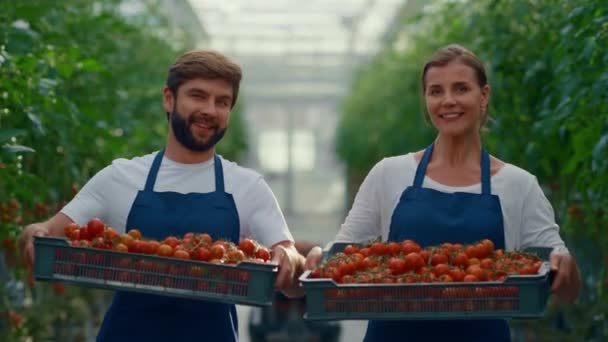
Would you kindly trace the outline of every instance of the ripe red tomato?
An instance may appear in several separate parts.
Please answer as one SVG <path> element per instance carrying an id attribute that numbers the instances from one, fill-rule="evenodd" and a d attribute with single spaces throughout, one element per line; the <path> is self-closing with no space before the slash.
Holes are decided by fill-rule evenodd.
<path id="1" fill-rule="evenodd" d="M 463 245 L 459 243 L 456 243 L 452 245 L 451 250 L 452 251 L 457 252 L 463 249 L 464 247 Z"/>
<path id="2" fill-rule="evenodd" d="M 92 218 L 87 224 L 88 231 L 92 239 L 93 238 L 94 238 L 102 235 L 104 231 L 105 227 L 105 225 L 101 219 L 97 218 Z"/>
<path id="3" fill-rule="evenodd" d="M 444 264 L 448 263 L 448 259 L 449 260 L 447 255 L 436 249 L 431 258 L 431 265 L 435 266 L 436 265 L 440 264 Z"/>
<path id="4" fill-rule="evenodd" d="M 79 225 L 73 222 L 64 227 L 64 233 L 67 237 L 72 231 L 76 230 L 79 230 Z"/>
<path id="5" fill-rule="evenodd" d="M 492 251 L 488 249 L 491 247 L 489 245 L 485 245 L 482 243 L 478 243 L 473 247 L 476 249 L 477 257 L 481 259 L 488 257 Z"/>
<path id="6" fill-rule="evenodd" d="M 367 247 L 366 247 L 359 249 L 359 253 L 366 257 L 370 255 L 371 253 L 371 249 Z"/>
<path id="7" fill-rule="evenodd" d="M 129 246 L 128 244 L 129 252 L 136 253 L 143 253 L 144 243 L 144 241 L 140 240 L 134 240 Z"/>
<path id="8" fill-rule="evenodd" d="M 222 259 L 224 256 L 226 250 L 224 246 L 220 244 L 215 244 L 211 246 L 209 250 L 211 255 L 211 259 Z"/>
<path id="9" fill-rule="evenodd" d="M 481 281 L 485 281 L 487 278 L 487 276 L 483 269 L 478 265 L 471 265 L 467 267 L 466 272 L 468 274 L 473 275 L 478 279 Z"/>
<path id="10" fill-rule="evenodd" d="M 480 260 L 476 257 L 472 257 L 468 259 L 468 265 L 480 265 Z"/>
<path id="11" fill-rule="evenodd" d="M 401 246 L 403 251 L 405 255 L 412 253 L 420 253 L 421 249 L 420 245 L 415 242 L 411 240 L 405 240 L 402 244 Z"/>
<path id="12" fill-rule="evenodd" d="M 172 256 L 174 252 L 172 247 L 170 245 L 166 244 L 160 244 L 158 247 L 156 252 L 158 256 L 168 257 Z"/>
<path id="13" fill-rule="evenodd" d="M 448 273 L 455 282 L 460 282 L 464 280 L 464 278 L 466 275 L 465 271 L 459 268 L 451 268 Z"/>
<path id="14" fill-rule="evenodd" d="M 266 262 L 270 260 L 271 256 L 270 253 L 267 248 L 263 247 L 260 246 L 256 252 L 255 253 L 255 257 L 263 260 Z"/>
<path id="15" fill-rule="evenodd" d="M 167 244 L 174 248 L 178 245 L 180 244 L 179 238 L 178 240 L 175 236 L 170 236 L 166 238 L 165 239 L 163 242 L 165 244 Z"/>
<path id="16" fill-rule="evenodd" d="M 401 253 L 402 249 L 400 245 L 398 243 L 394 242 L 391 242 L 386 245 L 387 254 L 395 256 Z"/>
<path id="17" fill-rule="evenodd" d="M 338 268 L 339 269 L 341 274 L 344 275 L 351 274 L 355 272 L 357 268 L 356 263 L 354 262 L 350 262 L 346 260 L 344 260 L 339 263 Z"/>
<path id="18" fill-rule="evenodd" d="M 254 256 L 256 248 L 256 244 L 250 239 L 244 239 L 239 242 L 239 249 L 244 252 L 247 256 Z"/>
<path id="19" fill-rule="evenodd" d="M 190 232 L 184 235 L 182 239 L 184 242 L 192 240 L 194 237 L 194 233 Z"/>
<path id="20" fill-rule="evenodd" d="M 234 264 L 238 263 L 246 259 L 245 253 L 242 250 L 238 249 L 234 249 L 227 252 L 227 261 Z"/>
<path id="21" fill-rule="evenodd" d="M 354 247 L 351 243 L 344 248 L 344 253 L 348 255 L 351 255 L 356 253 L 359 252 L 359 247 L 355 246 Z"/>
<path id="22" fill-rule="evenodd" d="M 71 241 L 76 241 L 80 239 L 80 230 L 77 228 L 74 229 L 66 230 L 65 233 L 66 237 Z M 77 225 L 75 226 L 77 227 Z"/>
<path id="23" fill-rule="evenodd" d="M 200 247 L 191 253 L 192 259 L 202 261 L 209 261 L 211 258 L 211 254 L 208 248 L 206 247 Z"/>
<path id="24" fill-rule="evenodd" d="M 434 266 L 432 269 L 433 274 L 435 274 L 435 276 L 439 277 L 445 274 L 448 274 L 449 270 L 450 270 L 448 265 L 443 263 L 442 263 Z"/>
<path id="25" fill-rule="evenodd" d="M 91 241 L 92 239 L 92 238 L 89 233 L 88 227 L 86 226 L 82 226 L 79 230 L 79 238 L 80 240 L 84 240 Z"/>
<path id="26" fill-rule="evenodd" d="M 488 258 L 485 258 L 480 261 L 480 267 L 483 269 L 489 269 L 493 268 L 494 262 L 493 260 Z"/>
<path id="27" fill-rule="evenodd" d="M 458 252 L 452 259 L 452 265 L 454 266 L 466 268 L 468 265 L 468 258 L 465 252 Z"/>
<path id="28" fill-rule="evenodd" d="M 208 234 L 207 233 L 203 233 L 198 235 L 197 234 L 197 238 L 201 240 L 204 244 L 209 245 L 211 245 L 213 241 L 212 237 Z"/>
<path id="29" fill-rule="evenodd" d="M 395 275 L 402 274 L 406 272 L 406 261 L 403 259 L 395 257 L 391 257 L 388 261 L 388 266 L 392 274 Z"/>
<path id="30" fill-rule="evenodd" d="M 119 236 L 120 240 L 120 242 L 124 244 L 128 247 L 135 241 L 131 235 L 124 233 Z"/>
<path id="31" fill-rule="evenodd" d="M 190 259 L 190 257 L 189 253 L 184 250 L 176 250 L 173 255 L 173 257 L 181 259 Z"/>
<path id="32" fill-rule="evenodd" d="M 404 260 L 405 264 L 405 268 L 407 272 L 408 271 L 411 270 L 416 271 L 420 269 L 425 266 L 425 264 L 424 260 L 420 254 L 415 252 L 414 252 L 407 254 Z"/>
<path id="33" fill-rule="evenodd" d="M 144 242 L 144 244 L 142 250 L 144 254 L 148 254 L 152 255 L 157 253 L 158 247 L 159 249 L 160 243 L 157 241 L 151 240 Z"/>
<path id="34" fill-rule="evenodd" d="M 465 254 L 466 254 L 468 258 L 474 258 L 478 257 L 477 252 L 477 250 L 474 245 L 467 245 L 465 248 Z"/>
<path id="35" fill-rule="evenodd" d="M 378 255 L 379 256 L 387 254 L 388 250 L 386 244 L 379 242 L 374 242 L 370 247 L 372 254 Z"/>
<path id="36" fill-rule="evenodd" d="M 119 243 L 113 247 L 113 250 L 121 252 L 128 252 L 128 248 L 125 244 L 121 243 Z"/>
<path id="37" fill-rule="evenodd" d="M 495 247 L 494 243 L 490 240 L 489 239 L 485 239 L 481 241 L 481 244 L 484 245 L 486 252 L 489 254 L 493 252 Z"/>
<path id="38" fill-rule="evenodd" d="M 463 279 L 463 282 L 478 282 L 479 280 L 475 275 L 471 274 L 467 274 Z"/>
<path id="39" fill-rule="evenodd" d="M 137 229 L 132 229 L 128 231 L 128 235 L 130 235 L 133 239 L 138 240 L 142 238 L 142 236 L 141 232 Z"/>
<path id="40" fill-rule="evenodd" d="M 423 258 L 425 265 L 429 263 L 429 261 L 431 253 L 430 251 L 425 249 L 420 252 L 420 256 Z"/>
<path id="41" fill-rule="evenodd" d="M 119 235 L 115 228 L 111 227 L 107 227 L 107 228 L 103 234 L 105 239 L 109 241 L 114 241 L 115 239 L 119 239 Z"/>

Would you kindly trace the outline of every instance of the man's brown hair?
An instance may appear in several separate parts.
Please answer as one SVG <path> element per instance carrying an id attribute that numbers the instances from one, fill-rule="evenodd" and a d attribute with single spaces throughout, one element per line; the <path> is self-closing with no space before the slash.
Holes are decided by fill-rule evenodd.
<path id="1" fill-rule="evenodd" d="M 234 107 L 238 96 L 239 88 L 242 77 L 242 72 L 240 67 L 225 56 L 215 51 L 193 51 L 180 55 L 169 70 L 166 85 L 176 97 L 178 88 L 184 83 L 190 80 L 198 78 L 207 79 L 221 79 L 231 83 L 233 90 L 233 97 L 231 107 Z"/>

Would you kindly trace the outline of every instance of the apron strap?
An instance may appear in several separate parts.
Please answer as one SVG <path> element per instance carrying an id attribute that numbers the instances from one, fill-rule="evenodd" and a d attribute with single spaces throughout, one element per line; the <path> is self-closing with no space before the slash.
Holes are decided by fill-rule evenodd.
<path id="1" fill-rule="evenodd" d="M 223 169 L 221 161 L 217 154 L 214 154 L 214 160 L 215 180 L 216 192 L 225 192 L 224 188 L 224 184 Z"/>
<path id="2" fill-rule="evenodd" d="M 164 148 L 159 151 L 155 157 L 152 165 L 149 171 L 145 186 L 144 191 L 153 191 L 159 168 L 163 158 L 164 154 Z"/>
<path id="3" fill-rule="evenodd" d="M 490 160 L 489 155 L 486 150 L 482 146 L 481 161 L 481 175 L 482 195 L 491 195 L 491 188 L 490 165 Z M 421 188 L 423 183 L 424 177 L 426 173 L 427 167 L 433 150 L 434 144 L 432 144 L 426 148 L 418 166 L 416 172 L 413 186 L 417 188 Z"/>
<path id="4" fill-rule="evenodd" d="M 426 173 L 427 167 L 433 150 L 434 144 L 432 144 L 426 148 L 418 166 L 416 172 L 413 186 L 417 188 L 421 188 L 423 183 L 424 178 Z"/>
<path id="5" fill-rule="evenodd" d="M 491 188 L 490 165 L 490 160 L 489 155 L 486 150 L 482 146 L 481 165 L 481 175 L 482 195 L 491 195 Z"/>

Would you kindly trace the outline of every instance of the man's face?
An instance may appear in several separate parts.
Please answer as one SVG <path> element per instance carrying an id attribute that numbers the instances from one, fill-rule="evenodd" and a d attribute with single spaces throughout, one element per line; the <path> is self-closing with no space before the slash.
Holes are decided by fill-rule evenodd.
<path id="1" fill-rule="evenodd" d="M 195 79 L 186 82 L 179 87 L 175 98 L 169 89 L 165 89 L 164 107 L 166 111 L 170 113 L 170 124 L 171 130 L 176 140 L 187 149 L 195 151 L 206 151 L 212 149 L 222 138 L 227 128 L 233 95 L 232 85 L 228 82 L 223 80 L 215 80 Z"/>

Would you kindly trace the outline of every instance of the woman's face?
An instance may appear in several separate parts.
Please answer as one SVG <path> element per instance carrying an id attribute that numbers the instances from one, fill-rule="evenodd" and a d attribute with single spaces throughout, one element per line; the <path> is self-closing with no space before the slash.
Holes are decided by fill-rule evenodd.
<path id="1" fill-rule="evenodd" d="M 424 95 L 427 109 L 432 123 L 438 130 L 440 134 L 453 136 L 476 135 L 479 131 L 484 113 L 488 104 L 490 89 L 488 85 L 480 86 L 474 69 L 458 61 L 453 61 L 444 66 L 435 66 L 428 69 L 425 78 L 425 83 Z"/>

